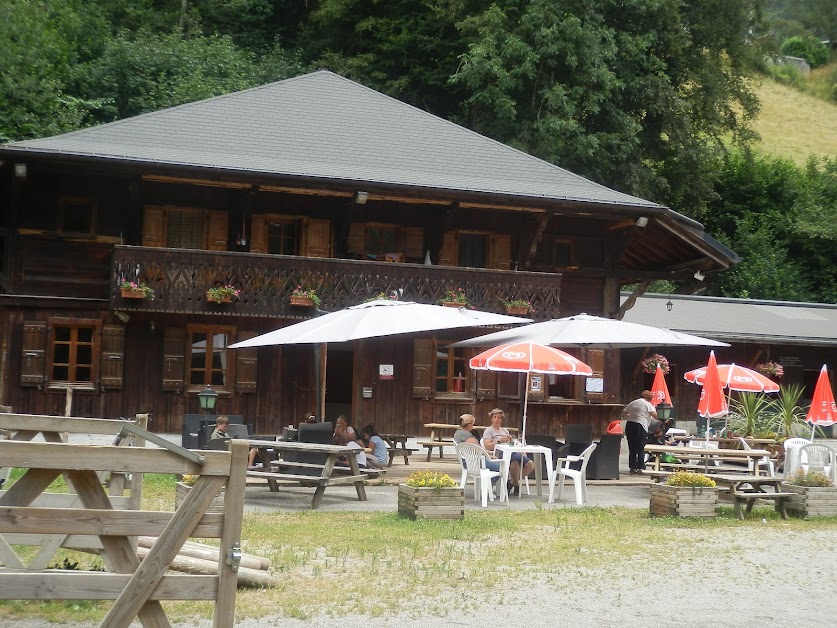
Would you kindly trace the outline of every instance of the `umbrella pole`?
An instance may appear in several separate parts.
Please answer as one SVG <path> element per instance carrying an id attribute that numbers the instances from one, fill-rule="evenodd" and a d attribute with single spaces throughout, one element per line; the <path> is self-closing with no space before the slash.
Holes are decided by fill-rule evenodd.
<path id="1" fill-rule="evenodd" d="M 531 372 L 527 372 L 526 376 L 526 380 L 524 398 L 523 412 L 522 421 L 522 425 L 521 444 L 525 445 L 526 424 L 527 420 L 528 399 L 528 395 L 530 383 Z"/>

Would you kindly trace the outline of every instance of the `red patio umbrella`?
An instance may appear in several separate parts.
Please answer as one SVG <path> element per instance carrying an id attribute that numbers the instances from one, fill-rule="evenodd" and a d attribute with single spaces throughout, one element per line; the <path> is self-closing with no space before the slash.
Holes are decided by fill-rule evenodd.
<path id="1" fill-rule="evenodd" d="M 806 416 L 806 421 L 812 425 L 812 435 L 811 439 L 813 440 L 816 425 L 827 426 L 837 424 L 837 406 L 828 376 L 827 367 L 823 365 L 816 385 L 814 394 L 811 405 Z"/>
<path id="2" fill-rule="evenodd" d="M 519 342 L 495 347 L 479 354 L 470 360 L 471 369 L 527 373 L 523 411 L 521 439 L 525 445 L 525 437 L 530 373 L 562 374 L 586 376 L 592 375 L 592 368 L 566 352 L 555 348 L 531 342 Z"/>
<path id="3" fill-rule="evenodd" d="M 780 391 L 779 385 L 768 378 L 753 370 L 734 364 L 717 366 L 718 375 L 723 388 L 743 392 L 762 392 L 771 393 Z M 684 379 L 693 383 L 702 384 L 706 373 L 706 368 L 700 368 L 684 373 Z"/>
<path id="4" fill-rule="evenodd" d="M 718 370 L 714 351 L 711 351 L 703 382 L 703 387 L 701 393 L 698 409 L 698 414 L 703 417 L 707 418 L 707 424 L 706 437 L 708 441 L 709 428 L 709 419 L 724 416 L 728 413 L 728 404 L 722 388 L 721 381 L 718 374 Z"/>
<path id="5" fill-rule="evenodd" d="M 656 370 L 655 376 L 651 390 L 653 397 L 651 401 L 652 405 L 656 407 L 660 403 L 664 402 L 669 405 L 672 405 L 664 374 L 659 364 L 658 363 Z"/>

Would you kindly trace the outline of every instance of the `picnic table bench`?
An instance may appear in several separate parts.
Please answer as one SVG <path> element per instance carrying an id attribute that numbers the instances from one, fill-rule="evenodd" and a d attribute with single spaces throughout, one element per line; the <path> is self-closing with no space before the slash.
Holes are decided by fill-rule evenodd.
<path id="1" fill-rule="evenodd" d="M 387 467 L 391 467 L 393 463 L 394 458 L 398 456 L 403 456 L 405 465 L 409 465 L 409 456 L 419 450 L 407 447 L 407 440 L 408 438 L 406 434 L 390 434 L 380 434 L 379 436 L 386 442 L 389 456 Z"/>
<path id="2" fill-rule="evenodd" d="M 247 478 L 266 479 L 270 492 L 278 492 L 280 485 L 293 485 L 305 487 L 316 487 L 311 506 L 312 510 L 318 508 L 326 488 L 333 485 L 354 484 L 359 501 L 367 501 L 364 484 L 369 475 L 360 471 L 356 457 L 359 449 L 343 446 L 327 444 L 254 440 L 250 439 L 249 446 L 259 449 L 257 456 L 262 462 L 264 470 L 248 470 Z M 342 456 L 348 460 L 348 467 L 342 467 L 336 463 Z M 278 454 L 281 458 L 274 461 L 272 453 Z M 348 475 L 342 473 L 343 468 L 347 470 Z"/>
<path id="3" fill-rule="evenodd" d="M 729 494 L 733 501 L 735 513 L 738 519 L 743 519 L 745 514 L 750 514 L 756 499 L 773 500 L 775 509 L 783 519 L 788 519 L 784 503 L 794 494 L 781 491 L 782 478 L 751 475 L 719 474 L 712 477 L 719 486 L 719 491 Z M 746 504 L 746 508 L 742 512 L 742 505 Z"/>
<path id="4" fill-rule="evenodd" d="M 660 470 L 661 454 L 671 454 L 681 460 L 698 460 L 702 461 L 704 472 L 712 471 L 716 461 L 727 462 L 733 461 L 747 463 L 752 459 L 755 476 L 759 474 L 759 467 L 758 460 L 763 459 L 768 460 L 771 455 L 770 451 L 759 449 L 744 450 L 732 449 L 708 449 L 684 446 L 656 445 L 650 444 L 645 446 L 645 452 L 654 455 L 653 467 L 656 472 Z"/>

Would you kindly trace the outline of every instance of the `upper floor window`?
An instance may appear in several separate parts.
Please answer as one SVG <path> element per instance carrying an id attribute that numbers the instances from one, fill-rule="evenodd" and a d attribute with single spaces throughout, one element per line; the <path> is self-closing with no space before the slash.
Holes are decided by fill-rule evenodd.
<path id="1" fill-rule="evenodd" d="M 74 197 L 63 197 L 60 202 L 59 209 L 58 230 L 63 233 L 84 234 L 95 234 L 96 203 L 90 199 Z"/>
<path id="2" fill-rule="evenodd" d="M 271 254 L 286 255 L 299 255 L 299 250 L 300 230 L 299 221 L 292 219 L 276 219 L 268 218 L 267 229 L 267 252 Z"/>
<path id="3" fill-rule="evenodd" d="M 366 256 L 368 259 L 385 260 L 388 255 L 400 255 L 402 251 L 401 234 L 401 227 L 370 225 L 366 229 L 366 246 L 365 244 Z"/>
<path id="4" fill-rule="evenodd" d="M 196 210 L 189 210 L 169 209 L 166 216 L 167 225 L 166 236 L 166 246 L 170 248 L 199 249 L 204 248 L 204 213 Z"/>
<path id="5" fill-rule="evenodd" d="M 188 383 L 193 386 L 209 386 L 229 387 L 231 381 L 230 364 L 227 346 L 231 343 L 234 331 L 233 327 L 206 326 L 192 325 L 187 327 L 188 353 L 187 357 Z"/>
<path id="6" fill-rule="evenodd" d="M 483 268 L 487 267 L 489 244 L 488 242 L 489 236 L 484 234 L 468 233 L 460 233 L 458 236 L 458 256 L 459 266 L 473 268 Z"/>
<path id="7" fill-rule="evenodd" d="M 51 345 L 51 354 L 49 370 L 51 381 L 73 383 L 94 383 L 94 369 L 98 323 L 94 321 L 87 321 L 54 319 L 52 327 L 53 339 Z"/>

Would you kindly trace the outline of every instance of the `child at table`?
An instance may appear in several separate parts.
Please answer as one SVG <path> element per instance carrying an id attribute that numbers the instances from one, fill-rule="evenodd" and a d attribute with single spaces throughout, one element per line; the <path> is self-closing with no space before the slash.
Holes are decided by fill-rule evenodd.
<path id="1" fill-rule="evenodd" d="M 210 436 L 210 440 L 230 440 L 231 438 L 228 433 L 229 421 L 228 417 L 222 415 L 217 417 L 216 422 L 216 427 Z M 255 459 L 258 452 L 258 448 L 250 448 L 248 460 L 248 469 L 254 469 Z"/>

